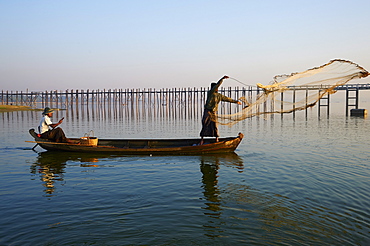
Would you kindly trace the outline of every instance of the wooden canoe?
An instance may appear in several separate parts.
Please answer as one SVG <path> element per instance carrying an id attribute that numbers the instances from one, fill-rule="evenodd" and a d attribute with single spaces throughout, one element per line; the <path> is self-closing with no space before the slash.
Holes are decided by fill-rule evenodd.
<path id="1" fill-rule="evenodd" d="M 97 146 L 91 146 L 78 143 L 79 139 L 77 138 L 69 138 L 77 143 L 58 143 L 49 141 L 38 137 L 33 128 L 28 131 L 35 140 L 36 141 L 25 141 L 28 142 L 36 143 L 44 149 L 50 151 L 65 151 L 74 152 L 97 153 L 109 153 L 135 155 L 160 155 L 164 154 L 179 155 L 204 154 L 223 153 L 234 152 L 240 143 L 244 136 L 241 132 L 237 137 L 231 137 L 219 138 L 219 142 L 215 142 L 214 138 L 211 139 L 205 138 L 203 145 L 199 145 L 200 141 L 200 138 L 185 139 L 98 139 L 98 143 Z"/>

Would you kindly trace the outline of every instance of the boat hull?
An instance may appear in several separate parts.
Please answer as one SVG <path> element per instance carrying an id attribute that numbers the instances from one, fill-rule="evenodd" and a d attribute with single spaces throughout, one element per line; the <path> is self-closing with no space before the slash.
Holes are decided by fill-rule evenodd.
<path id="1" fill-rule="evenodd" d="M 98 139 L 98 146 L 91 146 L 79 144 L 59 143 L 52 142 L 39 138 L 32 128 L 29 132 L 36 141 L 27 141 L 36 143 L 44 149 L 50 151 L 64 151 L 73 152 L 96 153 L 105 153 L 135 155 L 182 155 L 201 154 L 224 153 L 234 152 L 245 135 L 241 133 L 236 137 L 219 138 L 219 142 L 215 142 L 215 139 L 204 139 L 204 145 L 199 145 L 201 139 L 122 139 Z M 79 141 L 78 139 L 70 139 L 73 140 Z"/>

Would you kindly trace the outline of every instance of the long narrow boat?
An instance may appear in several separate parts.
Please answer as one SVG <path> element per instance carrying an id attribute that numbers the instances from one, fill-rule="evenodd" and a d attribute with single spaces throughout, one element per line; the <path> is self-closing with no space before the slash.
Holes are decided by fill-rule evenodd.
<path id="1" fill-rule="evenodd" d="M 27 142 L 36 143 L 44 149 L 50 151 L 65 151 L 74 152 L 97 153 L 110 153 L 134 155 L 159 155 L 164 154 L 181 155 L 202 154 L 223 153 L 234 152 L 240 143 L 244 136 L 241 132 L 237 137 L 231 137 L 219 138 L 219 142 L 215 142 L 215 139 L 204 139 L 204 144 L 200 145 L 200 138 L 184 139 L 98 139 L 97 146 L 81 144 L 78 138 L 70 138 L 77 143 L 59 143 L 53 142 L 40 138 L 34 130 L 30 128 L 29 132 L 36 141 L 25 141 Z"/>

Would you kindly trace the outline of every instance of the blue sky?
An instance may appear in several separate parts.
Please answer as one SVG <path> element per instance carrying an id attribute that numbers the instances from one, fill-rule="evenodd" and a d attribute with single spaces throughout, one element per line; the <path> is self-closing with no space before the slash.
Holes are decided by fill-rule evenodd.
<path id="1" fill-rule="evenodd" d="M 322 65 L 336 58 L 350 60 L 370 71 L 370 1 L 349 0 L 291 1 L 249 1 L 245 0 L 205 1 L 148 1 L 139 0 L 133 1 L 94 1 L 90 0 L 82 1 L 36 1 L 0 0 L 0 90 L 41 91 L 45 90 L 92 89 L 159 88 L 208 87 L 210 83 L 225 75 L 238 79 L 244 83 L 253 85 L 257 83 L 268 84 L 275 75 L 303 71 L 310 68 Z M 242 86 L 235 81 L 227 80 L 223 86 Z M 363 79 L 361 83 L 369 83 L 370 79 Z"/>

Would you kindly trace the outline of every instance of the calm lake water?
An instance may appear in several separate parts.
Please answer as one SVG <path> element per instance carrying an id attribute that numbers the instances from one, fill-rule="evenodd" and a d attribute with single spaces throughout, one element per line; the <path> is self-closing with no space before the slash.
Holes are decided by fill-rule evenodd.
<path id="1" fill-rule="evenodd" d="M 37 146 L 38 153 L 31 150 L 34 144 L 23 141 L 32 140 L 27 130 L 37 126 L 42 112 L 22 112 L 0 113 L 0 147 L 2 155 L 0 162 L 0 211 L 0 245 L 370 245 L 370 161 L 369 144 L 370 119 L 346 116 L 342 110 L 320 118 L 310 110 L 307 118 L 304 112 L 279 116 L 247 119 L 231 127 L 220 127 L 221 136 L 236 136 L 240 131 L 246 135 L 235 154 L 187 156 L 116 156 L 46 152 Z M 65 115 L 65 120 L 61 126 L 70 137 L 81 137 L 92 129 L 99 138 L 172 138 L 199 137 L 200 118 L 164 117 L 116 116 L 59 111 L 54 114 L 54 122 Z"/>

